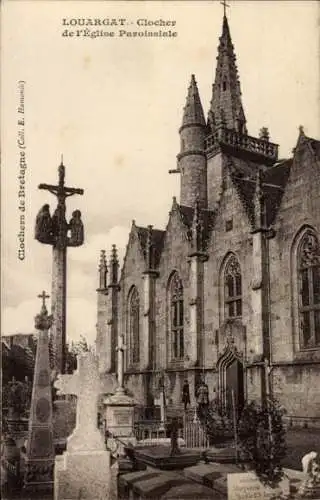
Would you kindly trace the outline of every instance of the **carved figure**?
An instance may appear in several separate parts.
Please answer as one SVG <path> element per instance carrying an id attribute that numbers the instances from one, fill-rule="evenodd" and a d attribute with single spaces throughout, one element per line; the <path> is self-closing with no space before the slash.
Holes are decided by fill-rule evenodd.
<path id="1" fill-rule="evenodd" d="M 52 243 L 52 221 L 50 213 L 50 208 L 48 204 L 45 204 L 40 210 L 37 215 L 36 219 L 35 230 L 35 239 L 43 243 L 50 244 Z"/>
<path id="2" fill-rule="evenodd" d="M 202 380 L 199 385 L 197 389 L 196 395 L 197 401 L 197 409 L 198 417 L 201 421 L 207 417 L 208 408 L 209 402 L 209 392 L 208 385 Z"/>
<path id="3" fill-rule="evenodd" d="M 81 218 L 81 214 L 80 210 L 76 210 L 72 212 L 72 217 L 69 224 L 69 228 L 71 233 L 69 242 L 69 246 L 80 246 L 83 244 L 84 240 L 84 227 Z"/>
<path id="4" fill-rule="evenodd" d="M 185 380 L 184 383 L 182 390 L 182 401 L 184 405 L 184 410 L 186 411 L 188 405 L 190 405 L 190 395 L 189 384 L 187 380 Z"/>

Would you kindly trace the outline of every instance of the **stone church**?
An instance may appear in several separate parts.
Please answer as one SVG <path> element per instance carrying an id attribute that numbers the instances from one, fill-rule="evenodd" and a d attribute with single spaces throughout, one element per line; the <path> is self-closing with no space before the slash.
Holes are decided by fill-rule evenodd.
<path id="1" fill-rule="evenodd" d="M 320 416 L 320 253 L 319 241 L 320 219 L 320 141 L 307 137 L 301 127 L 292 159 L 278 160 L 278 145 L 271 142 L 267 128 L 261 128 L 259 138 L 248 135 L 234 48 L 226 15 L 224 16 L 210 107 L 206 120 L 194 75 L 189 86 L 180 129 L 180 146 L 175 173 L 180 175 L 180 202 L 174 197 L 165 230 L 140 226 L 133 221 L 121 271 L 114 246 L 109 264 L 102 250 L 99 269 L 97 347 L 101 355 L 101 370 L 111 372 L 116 370 L 116 348 L 118 336 L 123 334 L 126 346 L 125 378 L 127 387 L 141 405 L 152 405 L 163 386 L 168 408 L 181 406 L 182 386 L 187 379 L 190 387 L 191 404 L 195 404 L 195 391 L 200 379 L 204 378 L 209 388 L 210 400 L 216 399 L 227 409 L 232 396 L 239 410 L 247 400 L 259 399 L 270 391 L 285 407 L 291 420 L 315 422 Z"/>

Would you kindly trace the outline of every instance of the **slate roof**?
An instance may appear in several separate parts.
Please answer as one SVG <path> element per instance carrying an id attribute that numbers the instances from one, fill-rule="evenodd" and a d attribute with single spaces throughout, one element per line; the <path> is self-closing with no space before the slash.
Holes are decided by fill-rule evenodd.
<path id="1" fill-rule="evenodd" d="M 215 212 L 211 210 L 207 209 L 201 209 L 201 218 L 203 222 L 204 234 L 204 240 L 208 239 L 209 236 L 213 227 L 215 216 Z M 182 205 L 178 205 L 178 208 L 182 217 L 182 221 L 188 228 L 192 227 L 193 218 L 194 214 L 194 208 Z"/>
<path id="2" fill-rule="evenodd" d="M 273 166 L 265 169 L 262 176 L 262 188 L 265 196 L 266 204 L 266 208 L 267 226 L 271 225 L 274 221 L 279 208 L 285 187 L 288 180 L 293 159 L 280 161 Z M 239 162 L 234 158 L 229 158 L 228 168 L 231 178 L 246 209 L 250 221 L 253 222 L 254 218 L 254 197 L 256 181 L 256 165 L 254 166 L 249 162 Z"/>

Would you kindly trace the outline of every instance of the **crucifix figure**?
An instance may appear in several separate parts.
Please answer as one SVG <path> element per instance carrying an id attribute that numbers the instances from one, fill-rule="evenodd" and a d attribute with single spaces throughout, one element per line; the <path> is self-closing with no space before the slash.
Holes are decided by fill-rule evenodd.
<path id="1" fill-rule="evenodd" d="M 77 194 L 81 195 L 84 193 L 83 189 L 69 187 L 65 186 L 65 167 L 62 162 L 58 168 L 59 178 L 58 185 L 44 184 L 39 184 L 38 189 L 47 190 L 57 198 L 57 207 L 51 217 L 49 204 L 44 205 L 39 212 L 36 219 L 35 232 L 35 239 L 44 244 L 52 245 L 53 251 L 52 296 L 52 313 L 54 321 L 51 333 L 53 344 L 55 363 L 55 368 L 57 372 L 64 373 L 65 369 L 66 325 L 66 265 L 67 247 L 73 247 L 82 246 L 84 239 L 84 233 L 83 224 L 81 220 L 81 213 L 78 209 L 72 213 L 72 217 L 68 223 L 66 219 L 66 198 Z"/>
<path id="2" fill-rule="evenodd" d="M 120 334 L 119 338 L 119 342 L 117 347 L 116 350 L 118 353 L 118 368 L 117 372 L 118 378 L 118 386 L 117 390 L 122 392 L 123 390 L 124 392 L 124 352 L 126 348 L 125 344 L 124 343 L 124 336 Z"/>
<path id="3" fill-rule="evenodd" d="M 226 0 L 224 0 L 220 2 L 221 4 L 222 6 L 223 4 L 224 10 L 224 17 L 226 17 L 226 8 L 229 7 L 230 7 L 226 2 Z"/>

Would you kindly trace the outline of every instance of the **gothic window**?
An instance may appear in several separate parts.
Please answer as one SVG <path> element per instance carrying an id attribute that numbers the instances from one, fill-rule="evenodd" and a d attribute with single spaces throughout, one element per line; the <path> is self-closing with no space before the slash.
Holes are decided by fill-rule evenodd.
<path id="1" fill-rule="evenodd" d="M 180 278 L 176 271 L 172 276 L 170 282 L 169 290 L 170 326 L 169 324 L 170 331 L 171 359 L 182 359 L 184 356 L 184 314 L 183 291 L 183 286 Z"/>
<path id="2" fill-rule="evenodd" d="M 224 79 L 223 84 L 223 91 L 226 91 L 227 87 L 227 83 Z"/>
<path id="3" fill-rule="evenodd" d="M 139 330 L 139 310 L 140 306 L 139 299 L 139 295 L 136 287 L 133 287 L 130 292 L 128 300 L 128 326 L 129 348 L 129 356 L 130 364 L 134 364 L 139 362 L 140 358 L 140 345 Z"/>
<path id="4" fill-rule="evenodd" d="M 307 230 L 304 235 L 300 243 L 298 250 L 298 260 L 297 264 L 299 284 L 299 313 L 300 335 L 300 341 L 303 348 L 315 347 L 320 345 L 320 248 L 319 241 L 315 233 L 311 230 Z"/>
<path id="5" fill-rule="evenodd" d="M 235 255 L 231 255 L 228 260 L 225 267 L 224 278 L 224 287 L 225 293 L 224 297 L 225 305 L 225 318 L 234 318 L 242 316 L 242 288 L 241 271 L 239 263 Z"/>

